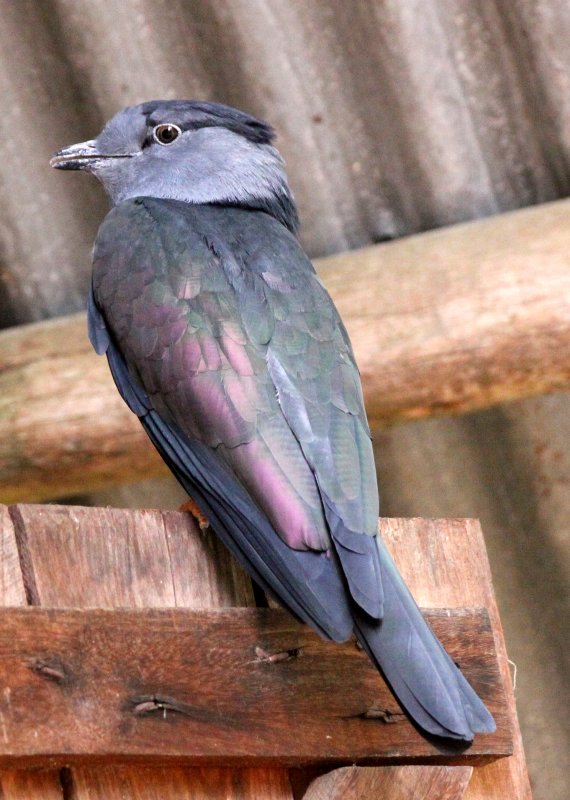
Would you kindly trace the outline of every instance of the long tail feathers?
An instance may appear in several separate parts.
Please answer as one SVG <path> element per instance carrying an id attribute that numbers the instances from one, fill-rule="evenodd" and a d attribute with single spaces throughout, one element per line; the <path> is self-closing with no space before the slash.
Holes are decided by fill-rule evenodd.
<path id="1" fill-rule="evenodd" d="M 384 619 L 379 623 L 355 608 L 355 632 L 365 650 L 384 675 L 404 708 L 419 726 L 433 735 L 467 741 L 471 741 L 475 733 L 495 731 L 495 724 L 493 718 L 446 652 L 427 624 L 399 574 L 384 544 L 378 539 L 384 594 Z"/>

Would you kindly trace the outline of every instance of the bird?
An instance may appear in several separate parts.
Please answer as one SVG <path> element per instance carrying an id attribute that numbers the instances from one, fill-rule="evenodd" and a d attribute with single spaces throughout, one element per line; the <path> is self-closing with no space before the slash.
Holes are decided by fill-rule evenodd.
<path id="1" fill-rule="evenodd" d="M 110 119 L 96 138 L 60 149 L 50 160 L 55 169 L 88 171 L 101 182 L 111 203 L 94 243 L 92 280 L 87 304 L 89 337 L 97 354 L 105 354 L 117 389 L 178 481 L 234 556 L 259 586 L 325 639 L 343 642 L 354 636 L 385 679 L 413 724 L 425 735 L 470 743 L 476 734 L 495 731 L 493 717 L 432 632 L 406 586 L 378 532 L 379 499 L 373 449 L 358 370 L 349 337 L 337 310 L 300 243 L 298 214 L 272 126 L 250 114 L 222 104 L 196 100 L 155 100 L 127 107 Z"/>

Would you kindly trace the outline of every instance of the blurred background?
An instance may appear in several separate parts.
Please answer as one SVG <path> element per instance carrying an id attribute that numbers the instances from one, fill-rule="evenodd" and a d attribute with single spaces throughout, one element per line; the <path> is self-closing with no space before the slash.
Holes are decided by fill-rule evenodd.
<path id="1" fill-rule="evenodd" d="M 303 242 L 312 257 L 338 252 L 569 195 L 570 184 L 570 5 L 563 0 L 315 0 L 62 0 L 0 0 L 0 140 L 0 321 L 3 328 L 84 309 L 93 237 L 107 207 L 101 188 L 90 178 L 58 174 L 48 167 L 49 155 L 61 146 L 94 137 L 107 119 L 124 106 L 155 98 L 211 99 L 237 106 L 273 123 L 300 209 Z M 568 656 L 570 649 L 570 424 L 568 395 L 559 394 L 525 400 L 471 414 L 400 425 L 374 434 L 385 516 L 480 517 L 486 538 L 510 656 L 516 664 L 518 709 L 536 800 L 567 799 L 570 756 Z M 184 498 L 172 481 L 164 480 L 73 498 L 73 502 L 176 507 Z"/>

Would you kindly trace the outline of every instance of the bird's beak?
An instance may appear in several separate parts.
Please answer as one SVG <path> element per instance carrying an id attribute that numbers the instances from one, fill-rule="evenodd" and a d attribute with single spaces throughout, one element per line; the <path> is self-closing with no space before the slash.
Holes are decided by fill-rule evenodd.
<path id="1" fill-rule="evenodd" d="M 88 169 L 92 164 L 93 160 L 101 158 L 101 154 L 98 152 L 95 140 L 90 140 L 63 148 L 54 154 L 50 161 L 50 166 L 59 169 L 70 169 L 75 170 Z"/>
<path id="2" fill-rule="evenodd" d="M 50 160 L 50 166 L 57 169 L 74 170 L 92 170 L 98 164 L 109 159 L 124 158 L 129 158 L 133 154 L 108 154 L 102 153 L 98 150 L 96 140 L 91 140 L 73 145 L 64 148 L 55 153 Z"/>

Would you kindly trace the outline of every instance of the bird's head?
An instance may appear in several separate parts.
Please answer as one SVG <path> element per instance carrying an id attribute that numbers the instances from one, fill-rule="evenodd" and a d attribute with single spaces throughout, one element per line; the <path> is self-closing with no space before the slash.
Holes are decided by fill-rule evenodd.
<path id="1" fill-rule="evenodd" d="M 95 139 L 66 147 L 55 153 L 50 163 L 54 168 L 90 171 L 100 180 L 114 205 L 133 197 L 148 196 L 197 203 L 216 203 L 260 209 L 271 213 L 293 231 L 297 228 L 297 217 L 293 199 L 287 181 L 282 158 L 272 145 L 273 131 L 269 125 L 237 109 L 209 102 L 172 100 L 168 101 L 152 101 L 126 108 L 113 117 Z"/>

